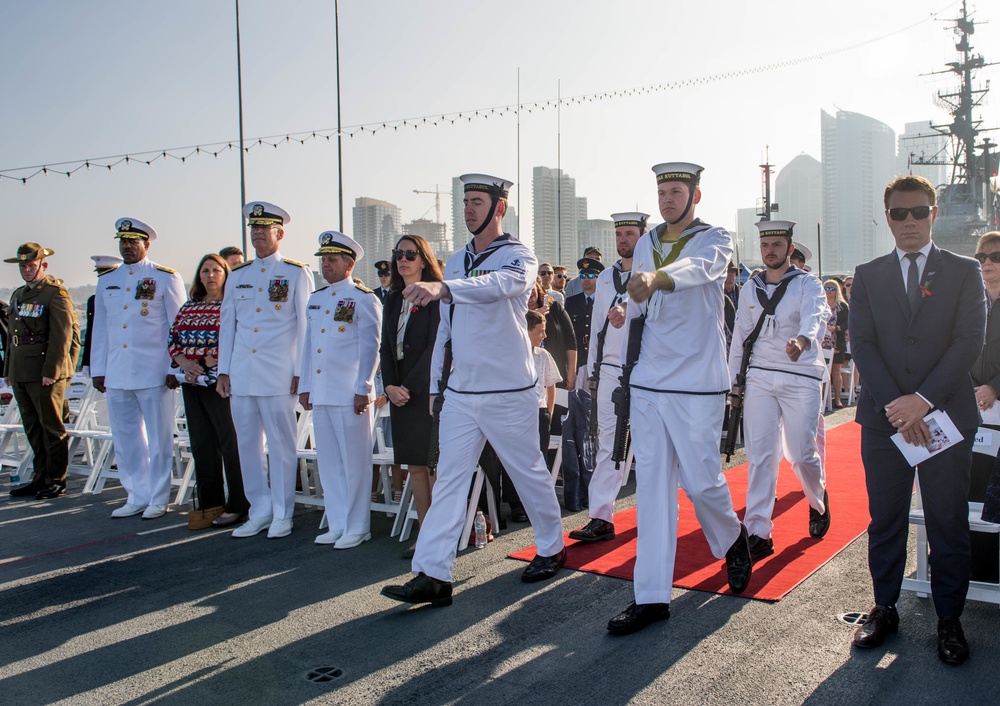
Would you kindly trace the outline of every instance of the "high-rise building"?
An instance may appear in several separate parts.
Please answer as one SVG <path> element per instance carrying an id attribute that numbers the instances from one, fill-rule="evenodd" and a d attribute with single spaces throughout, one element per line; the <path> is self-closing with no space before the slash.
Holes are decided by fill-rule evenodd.
<path id="1" fill-rule="evenodd" d="M 578 232 L 579 252 L 567 254 L 564 250 L 563 262 L 551 264 L 562 264 L 571 268 L 575 267 L 576 261 L 582 257 L 584 249 L 588 247 L 596 247 L 601 251 L 603 258 L 603 263 L 606 267 L 618 260 L 616 248 L 615 229 L 614 221 L 609 219 L 583 219 L 578 222 Z"/>
<path id="2" fill-rule="evenodd" d="M 755 265 L 761 264 L 759 245 L 759 232 L 755 225 L 760 220 L 756 207 L 737 208 L 737 231 L 732 234 L 734 242 L 734 249 L 733 260 L 747 263 L 747 267 L 753 270 Z"/>
<path id="3" fill-rule="evenodd" d="M 817 225 L 821 223 L 823 186 L 823 173 L 821 163 L 811 156 L 803 153 L 795 157 L 779 171 L 775 180 L 773 203 L 777 205 L 779 211 L 772 213 L 772 218 L 793 221 L 797 224 L 794 230 L 794 239 L 809 248 L 813 255 L 813 260 L 809 263 L 815 273 L 819 273 L 820 267 L 825 272 L 829 270 L 825 252 L 817 246 Z"/>
<path id="4" fill-rule="evenodd" d="M 445 260 L 453 251 L 452 244 L 446 233 L 446 225 L 422 218 L 402 225 L 402 233 L 417 235 L 425 239 L 438 259 Z"/>
<path id="5" fill-rule="evenodd" d="M 577 197 L 575 180 L 560 170 L 542 166 L 533 168 L 532 192 L 533 196 L 533 220 L 534 250 L 540 262 L 563 263 L 575 262 L 580 256 L 581 247 L 591 243 L 579 243 L 579 221 L 587 219 L 587 202 L 585 198 Z"/>
<path id="6" fill-rule="evenodd" d="M 921 164 L 921 162 L 949 162 L 947 150 L 949 143 L 948 138 L 932 128 L 930 121 L 905 123 L 905 132 L 899 136 L 898 143 L 896 175 L 910 174 L 925 177 L 935 186 L 947 183 L 947 164 Z"/>
<path id="7" fill-rule="evenodd" d="M 896 175 L 896 141 L 894 131 L 883 123 L 867 116 L 847 111 L 838 111 L 835 116 L 821 110 L 821 129 L 823 185 L 821 242 L 824 273 L 849 273 L 858 265 L 890 251 L 893 241 L 884 218 L 883 196 L 885 185 Z"/>
<path id="8" fill-rule="evenodd" d="M 400 208 L 391 203 L 367 197 L 361 197 L 356 199 L 353 209 L 353 237 L 364 249 L 367 255 L 373 262 L 388 257 L 401 232 L 402 218 Z"/>
<path id="9" fill-rule="evenodd" d="M 464 209 L 464 186 L 459 177 L 454 177 L 452 181 L 452 253 L 465 247 L 465 246 L 472 237 L 465 224 Z M 502 220 L 501 224 L 503 231 L 519 238 L 519 220 L 517 212 L 512 203 L 508 201 L 508 208 Z"/>

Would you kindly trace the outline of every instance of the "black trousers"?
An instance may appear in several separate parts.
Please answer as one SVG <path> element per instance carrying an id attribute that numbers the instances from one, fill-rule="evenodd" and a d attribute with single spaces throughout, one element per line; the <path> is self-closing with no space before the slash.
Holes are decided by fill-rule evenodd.
<path id="1" fill-rule="evenodd" d="M 931 585 L 934 604 L 939 617 L 959 617 L 963 609 L 969 584 L 970 566 L 970 538 L 968 520 L 968 502 L 974 430 L 965 430 L 963 441 L 920 464 L 916 470 L 919 478 L 930 553 Z M 908 518 L 913 487 L 914 469 L 906 461 L 888 434 L 862 427 L 861 451 L 865 471 L 871 521 L 869 528 L 869 566 L 872 577 L 876 605 L 894 606 L 898 600 L 905 567 L 909 523 Z"/>
<path id="2" fill-rule="evenodd" d="M 46 387 L 41 382 L 13 383 L 13 394 L 19 409 L 25 434 L 34 454 L 34 477 L 31 481 L 47 485 L 65 482 L 68 466 L 68 437 L 64 422 L 68 412 L 65 400 L 65 391 L 69 380 L 59 380 Z"/>
<path id="3" fill-rule="evenodd" d="M 224 505 L 227 512 L 242 514 L 249 510 L 249 503 L 245 497 L 235 430 L 230 408 L 230 400 L 219 395 L 214 388 L 183 383 L 182 390 L 194 462 L 198 496 L 202 509 Z M 230 496 L 226 502 L 223 472 Z"/>

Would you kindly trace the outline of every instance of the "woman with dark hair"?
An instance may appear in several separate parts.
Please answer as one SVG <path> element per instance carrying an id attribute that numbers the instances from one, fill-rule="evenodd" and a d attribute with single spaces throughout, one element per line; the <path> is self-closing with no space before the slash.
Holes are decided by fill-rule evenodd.
<path id="1" fill-rule="evenodd" d="M 189 529 L 234 525 L 248 512 L 249 505 L 244 492 L 235 430 L 230 409 L 230 399 L 221 397 L 216 391 L 220 313 L 226 282 L 230 269 L 226 261 L 218 255 L 210 253 L 201 258 L 190 292 L 190 298 L 179 310 L 169 333 L 168 345 L 170 357 L 177 368 L 183 396 L 197 483 L 197 494 L 200 509 L 190 513 L 188 519 Z M 228 503 L 225 497 L 223 470 L 229 491 Z"/>
<path id="2" fill-rule="evenodd" d="M 821 344 L 824 349 L 833 349 L 833 354 L 831 366 L 831 400 L 834 408 L 842 408 L 841 394 L 843 386 L 843 381 L 841 369 L 846 360 L 846 339 L 849 322 L 849 306 L 843 295 L 840 282 L 836 279 L 826 279 L 823 286 L 830 312 L 827 322 L 827 331 Z"/>
<path id="3" fill-rule="evenodd" d="M 427 468 L 432 419 L 429 412 L 429 397 L 430 365 L 440 317 L 439 301 L 423 306 L 416 306 L 403 299 L 401 292 L 407 285 L 421 281 L 443 281 L 443 276 L 437 260 L 426 240 L 416 235 L 404 235 L 397 243 L 391 258 L 390 292 L 386 295 L 383 306 L 383 327 L 380 352 L 382 379 L 385 393 L 389 400 L 395 466 L 407 465 L 419 522 L 423 520 L 431 501 L 431 480 Z M 412 556 L 413 546 L 403 556 Z"/>

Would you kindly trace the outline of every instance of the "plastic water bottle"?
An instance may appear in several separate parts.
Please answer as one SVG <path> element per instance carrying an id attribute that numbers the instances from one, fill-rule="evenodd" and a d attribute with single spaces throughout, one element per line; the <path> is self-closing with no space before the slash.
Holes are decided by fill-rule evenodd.
<path id="1" fill-rule="evenodd" d="M 487 526 L 485 517 L 481 510 L 477 510 L 474 521 L 475 539 L 475 545 L 477 549 L 484 549 L 487 545 Z"/>
<path id="2" fill-rule="evenodd" d="M 15 469 L 10 472 L 9 480 L 11 487 L 16 486 L 20 484 L 20 478 L 18 470 Z"/>

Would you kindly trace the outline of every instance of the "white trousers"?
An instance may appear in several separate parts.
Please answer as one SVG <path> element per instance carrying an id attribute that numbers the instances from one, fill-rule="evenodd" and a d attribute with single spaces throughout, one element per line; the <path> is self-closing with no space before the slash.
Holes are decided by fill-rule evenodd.
<path id="1" fill-rule="evenodd" d="M 770 537 L 773 527 L 772 519 L 779 468 L 783 447 L 811 507 L 823 512 L 823 495 L 826 483 L 824 466 L 817 445 L 818 412 L 822 403 L 820 381 L 773 371 L 753 369 L 748 377 L 744 405 L 744 431 L 749 470 L 748 474 L 747 507 L 744 521 L 749 534 L 764 538 Z"/>
<path id="2" fill-rule="evenodd" d="M 128 503 L 143 506 L 168 504 L 171 482 L 171 470 L 173 462 L 173 434 L 175 426 L 174 393 L 164 385 L 157 387 L 134 390 L 107 388 L 107 405 L 120 481 L 128 493 Z"/>
<path id="3" fill-rule="evenodd" d="M 372 466 L 373 406 L 363 415 L 355 414 L 353 406 L 339 406 L 319 405 L 313 407 L 312 418 L 319 470 L 329 529 L 349 535 L 364 535 L 370 531 L 370 495 Z"/>
<path id="4" fill-rule="evenodd" d="M 598 389 L 598 446 L 594 471 L 589 487 L 589 516 L 593 519 L 599 519 L 609 522 L 613 521 L 614 503 L 622 486 L 623 474 L 627 471 L 623 461 L 620 468 L 616 470 L 612 455 L 617 420 L 612 399 L 612 393 L 619 385 L 620 368 L 602 365 Z"/>
<path id="5" fill-rule="evenodd" d="M 722 472 L 719 448 L 719 427 L 725 411 L 725 395 L 691 395 L 651 392 L 632 388 L 631 425 L 636 466 L 638 542 L 634 578 L 635 601 L 639 604 L 670 603 L 675 559 L 678 519 L 678 484 L 691 500 L 713 555 L 721 559 L 739 536 L 742 524 L 734 511 L 728 485 Z"/>
<path id="6" fill-rule="evenodd" d="M 245 494 L 250 504 L 249 518 L 255 520 L 271 517 L 278 519 L 291 519 L 294 511 L 295 487 L 297 468 L 296 439 L 297 426 L 295 412 L 297 397 L 293 395 L 265 396 L 246 396 L 232 395 L 231 408 L 236 432 Z M 264 435 L 267 439 L 267 459 L 264 453 Z M 268 481 L 268 465 L 271 479 L 270 488 Z"/>
<path id="7" fill-rule="evenodd" d="M 443 581 L 451 581 L 453 567 L 464 522 L 472 476 L 486 442 L 490 442 L 513 482 L 534 530 L 537 554 L 551 557 L 564 547 L 560 508 L 551 479 L 538 443 L 538 398 L 533 388 L 522 392 L 472 395 L 448 392 L 442 411 L 439 436 L 440 456 L 431 504 L 421 528 L 412 565 L 413 570 Z"/>

